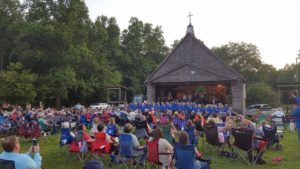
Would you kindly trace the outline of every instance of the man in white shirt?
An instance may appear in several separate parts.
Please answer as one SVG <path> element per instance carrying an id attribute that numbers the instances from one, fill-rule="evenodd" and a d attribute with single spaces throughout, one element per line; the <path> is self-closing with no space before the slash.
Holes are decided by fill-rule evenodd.
<path id="1" fill-rule="evenodd" d="M 272 115 L 272 121 L 275 122 L 282 122 L 282 121 L 285 116 L 284 111 L 283 113 L 282 108 L 278 108 Z"/>

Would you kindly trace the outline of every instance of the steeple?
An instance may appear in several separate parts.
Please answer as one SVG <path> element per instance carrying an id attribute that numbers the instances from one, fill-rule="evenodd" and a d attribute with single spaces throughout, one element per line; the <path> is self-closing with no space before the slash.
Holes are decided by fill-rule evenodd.
<path id="1" fill-rule="evenodd" d="M 190 34 L 194 35 L 194 31 L 193 27 L 191 23 L 191 17 L 193 16 L 190 12 L 188 16 L 189 18 L 189 25 L 187 26 L 187 30 L 186 34 Z"/>

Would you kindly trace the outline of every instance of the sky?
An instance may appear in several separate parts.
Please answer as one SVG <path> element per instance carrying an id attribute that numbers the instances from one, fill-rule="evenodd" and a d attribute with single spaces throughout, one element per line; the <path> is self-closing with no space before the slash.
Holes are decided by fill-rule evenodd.
<path id="1" fill-rule="evenodd" d="M 300 52 L 300 0 L 85 0 L 87 6 L 88 6 L 91 19 L 95 20 L 97 16 L 104 15 L 110 17 L 115 17 L 121 30 L 127 29 L 130 17 L 136 17 L 145 23 L 150 23 L 156 26 L 161 26 L 164 33 L 164 37 L 169 47 L 175 40 L 179 40 L 185 36 L 187 26 L 189 23 L 188 13 L 192 14 L 192 23 L 196 37 L 204 42 L 209 48 L 216 47 L 232 42 L 245 42 L 255 44 L 258 48 L 261 54 L 263 63 L 271 64 L 278 69 L 283 68 L 285 64 L 291 64 L 296 62 L 296 58 Z"/>

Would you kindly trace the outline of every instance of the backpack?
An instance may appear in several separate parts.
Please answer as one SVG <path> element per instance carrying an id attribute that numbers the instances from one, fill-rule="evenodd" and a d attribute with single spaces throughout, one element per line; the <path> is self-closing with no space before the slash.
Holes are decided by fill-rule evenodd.
<path id="1" fill-rule="evenodd" d="M 109 125 L 107 125 L 106 133 L 111 136 L 115 137 L 116 135 L 116 126 L 111 124 Z"/>

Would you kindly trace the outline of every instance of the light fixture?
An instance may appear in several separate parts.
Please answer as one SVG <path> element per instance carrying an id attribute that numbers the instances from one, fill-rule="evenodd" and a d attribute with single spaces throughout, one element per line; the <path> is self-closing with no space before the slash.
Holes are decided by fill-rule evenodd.
<path id="1" fill-rule="evenodd" d="M 190 75 L 193 75 L 197 72 L 193 70 L 189 72 L 192 74 Z"/>

